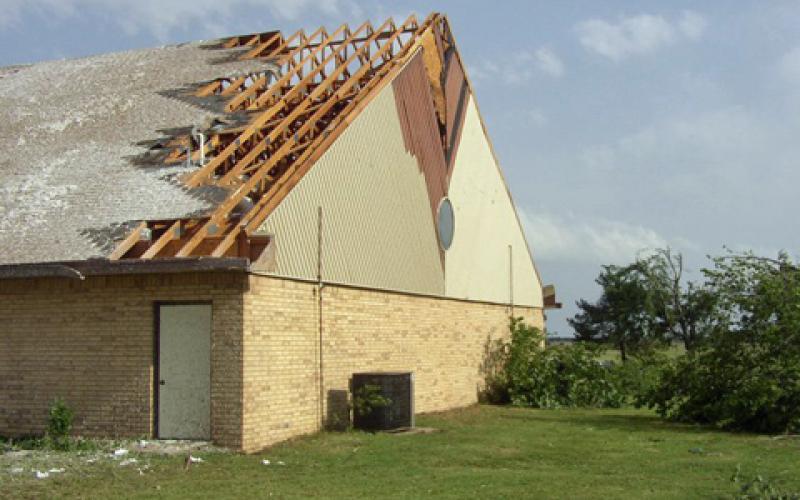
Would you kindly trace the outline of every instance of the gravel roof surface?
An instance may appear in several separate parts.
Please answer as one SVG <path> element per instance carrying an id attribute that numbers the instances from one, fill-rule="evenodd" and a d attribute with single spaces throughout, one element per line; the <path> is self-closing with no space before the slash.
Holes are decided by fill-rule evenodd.
<path id="1" fill-rule="evenodd" d="M 186 166 L 166 167 L 161 162 L 143 162 L 152 142 L 175 134 L 177 129 L 189 130 L 192 125 L 206 126 L 214 117 L 222 115 L 218 106 L 187 95 L 194 86 L 205 81 L 262 70 L 266 64 L 258 60 L 233 61 L 242 49 L 212 49 L 211 43 L 198 42 L 174 46 L 101 55 L 81 59 L 44 62 L 31 65 L 0 68 L 0 260 L 1 264 L 74 260 L 106 256 L 114 246 L 113 238 L 125 233 L 132 220 L 180 218 L 212 209 L 214 201 L 207 191 L 188 192 L 175 178 L 186 171 Z"/>

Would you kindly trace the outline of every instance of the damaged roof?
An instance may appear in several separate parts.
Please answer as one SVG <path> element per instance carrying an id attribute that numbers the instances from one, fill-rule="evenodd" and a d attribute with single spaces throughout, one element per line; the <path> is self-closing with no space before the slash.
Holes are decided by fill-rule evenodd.
<path id="1" fill-rule="evenodd" d="M 210 210 L 220 200 L 207 190 L 189 191 L 175 178 L 187 169 L 183 164 L 168 165 L 155 158 L 159 143 L 195 125 L 202 126 L 226 114 L 222 106 L 208 100 L 198 101 L 192 94 L 196 85 L 220 77 L 235 76 L 263 70 L 267 62 L 255 59 L 237 60 L 244 48 L 220 49 L 211 42 L 198 42 L 174 46 L 0 68 L 0 263 L 47 262 L 108 256 L 120 234 L 127 232 L 131 221 L 188 217 Z"/>
<path id="2" fill-rule="evenodd" d="M 446 17 L 435 12 L 421 22 L 413 15 L 400 24 L 391 19 L 375 27 L 369 21 L 351 29 L 346 23 L 331 31 L 322 27 L 308 35 L 302 30 L 286 36 L 278 31 L 238 36 L 210 43 L 197 43 L 0 70 L 0 264 L 76 260 L 102 256 L 112 260 L 199 257 L 239 257 L 258 260 L 272 239 L 260 231 L 262 223 L 376 94 L 390 82 L 414 55 L 425 48 L 426 73 L 435 98 L 440 129 L 445 131 L 446 118 L 442 108 L 445 61 L 456 51 Z"/>

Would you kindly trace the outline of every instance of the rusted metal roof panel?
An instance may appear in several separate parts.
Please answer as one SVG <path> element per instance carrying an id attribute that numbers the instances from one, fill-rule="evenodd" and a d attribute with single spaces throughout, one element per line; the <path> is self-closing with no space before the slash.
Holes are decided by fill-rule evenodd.
<path id="1" fill-rule="evenodd" d="M 393 82 L 394 93 L 404 141 L 407 151 L 416 158 L 420 170 L 425 177 L 432 215 L 435 219 L 439 202 L 447 193 L 447 170 L 439 127 L 430 86 L 422 56 L 422 52 L 418 52 Z"/>
<path id="2" fill-rule="evenodd" d="M 470 97 L 470 93 L 460 59 L 453 48 L 445 56 L 445 63 L 446 71 L 445 75 L 446 119 L 446 127 L 445 146 L 447 154 L 447 160 L 448 172 L 452 169 L 459 143 L 465 115 L 467 102 Z"/>

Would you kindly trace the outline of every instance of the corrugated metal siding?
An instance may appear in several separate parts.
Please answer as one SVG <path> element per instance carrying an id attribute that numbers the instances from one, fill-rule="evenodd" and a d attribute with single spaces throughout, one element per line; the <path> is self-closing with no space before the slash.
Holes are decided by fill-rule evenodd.
<path id="1" fill-rule="evenodd" d="M 323 206 L 322 272 L 324 280 L 382 288 L 440 295 L 444 293 L 444 279 L 425 177 L 418 166 L 417 159 L 408 152 L 404 141 L 392 86 L 387 86 L 366 108 L 313 167 L 265 222 L 262 229 L 276 236 L 277 275 L 314 279 L 317 273 L 317 206 Z"/>
<path id="2" fill-rule="evenodd" d="M 513 298 L 515 305 L 542 306 L 541 286 L 526 246 L 524 233 L 517 220 L 514 208 L 482 127 L 474 101 L 470 98 L 467 105 L 461 139 L 450 180 L 449 195 L 455 211 L 455 230 L 453 244 L 445 256 L 446 295 L 451 297 L 498 302 L 509 302 L 511 298 L 511 275 L 513 269 Z M 509 263 L 509 245 L 512 245 L 513 265 Z"/>

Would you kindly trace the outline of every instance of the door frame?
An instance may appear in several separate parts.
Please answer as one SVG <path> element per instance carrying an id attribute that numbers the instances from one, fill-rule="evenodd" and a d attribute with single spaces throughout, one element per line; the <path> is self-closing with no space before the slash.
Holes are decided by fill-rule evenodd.
<path id="1" fill-rule="evenodd" d="M 164 300 L 166 301 L 153 301 L 154 315 L 153 362 L 153 372 L 152 391 L 153 397 L 152 434 L 151 438 L 160 440 L 159 431 L 160 381 L 160 342 L 161 338 L 160 331 L 160 307 L 165 306 L 198 305 L 207 305 L 211 306 L 211 329 L 210 334 L 213 338 L 213 317 L 214 309 L 212 300 L 197 300 L 175 301 Z M 213 377 L 211 366 L 211 352 L 209 349 L 209 369 L 210 377 Z M 210 430 L 213 430 L 213 423 L 209 414 Z M 209 380 L 209 392 L 211 388 L 211 384 Z M 214 343 L 210 341 L 210 346 Z"/>

